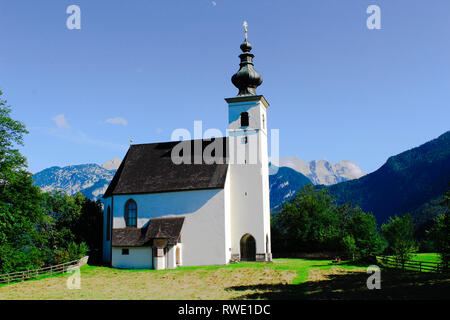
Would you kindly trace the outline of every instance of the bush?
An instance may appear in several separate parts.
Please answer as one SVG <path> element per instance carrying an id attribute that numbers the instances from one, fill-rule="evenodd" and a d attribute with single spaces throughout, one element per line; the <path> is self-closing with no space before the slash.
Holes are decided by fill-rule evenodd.
<path id="1" fill-rule="evenodd" d="M 68 246 L 67 248 L 61 249 L 56 251 L 55 253 L 54 264 L 59 264 L 68 262 L 80 259 L 85 256 L 89 250 L 88 246 L 83 242 L 79 244 L 79 245 L 74 242 L 71 242 Z"/>

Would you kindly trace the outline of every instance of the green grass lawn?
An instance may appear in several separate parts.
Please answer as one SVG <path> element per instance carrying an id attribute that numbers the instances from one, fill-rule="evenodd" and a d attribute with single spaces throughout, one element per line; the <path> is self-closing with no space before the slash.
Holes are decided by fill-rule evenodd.
<path id="1" fill-rule="evenodd" d="M 419 262 L 422 262 L 422 266 L 427 266 L 421 272 L 435 272 L 429 269 L 433 269 L 436 267 L 436 263 L 440 263 L 441 259 L 439 253 L 417 253 L 412 255 L 411 259 L 407 260 L 414 265 L 407 264 L 404 266 L 405 270 L 412 270 L 419 271 Z M 386 266 L 401 268 L 400 262 L 395 262 L 392 260 L 387 262 Z M 381 265 L 383 260 L 377 259 Z M 389 256 L 392 258 L 395 256 Z M 427 270 L 425 269 L 430 268 Z"/>
<path id="2" fill-rule="evenodd" d="M 101 300 L 118 299 L 250 299 L 394 299 L 450 297 L 450 282 L 447 276 L 432 274 L 421 274 L 386 270 L 382 270 L 382 290 L 368 290 L 366 284 L 367 279 L 366 266 L 359 266 L 345 263 L 336 265 L 329 260 L 283 259 L 274 259 L 273 263 L 261 263 L 245 262 L 223 266 L 180 267 L 172 270 L 126 270 L 86 265 L 81 268 L 81 289 L 68 289 L 66 284 L 69 274 L 0 286 L 0 300 L 11 299 L 97 299 Z"/>
<path id="3" fill-rule="evenodd" d="M 411 260 L 414 260 L 428 262 L 434 262 L 439 263 L 440 261 L 440 257 L 438 253 L 417 253 L 416 255 L 415 253 Z"/>
<path id="4" fill-rule="evenodd" d="M 410 260 L 427 262 L 431 262 L 440 263 L 440 257 L 438 253 L 416 253 L 414 254 L 413 254 L 411 259 Z M 389 256 L 392 257 L 394 256 Z"/>

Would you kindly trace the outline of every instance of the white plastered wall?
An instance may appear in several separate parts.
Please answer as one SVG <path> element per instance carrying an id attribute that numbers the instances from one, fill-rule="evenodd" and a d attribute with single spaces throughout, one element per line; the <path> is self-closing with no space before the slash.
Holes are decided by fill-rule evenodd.
<path id="1" fill-rule="evenodd" d="M 112 247 L 112 266 L 118 268 L 124 268 L 145 269 L 149 269 L 153 268 L 152 249 L 151 247 Z M 122 255 L 122 249 L 129 249 L 129 255 Z"/>
<path id="2" fill-rule="evenodd" d="M 226 234 L 227 222 L 226 224 L 227 209 L 226 200 L 229 196 L 229 183 L 226 183 L 226 187 L 222 189 L 213 189 L 150 194 L 128 195 L 114 195 L 113 228 L 125 228 L 124 211 L 125 203 L 130 199 L 136 200 L 138 211 L 138 228 L 143 227 L 151 218 L 184 216 L 185 220 L 181 231 L 182 255 L 182 262 L 185 266 L 208 265 L 220 265 L 228 263 L 230 255 L 227 245 L 230 241 Z"/>
<path id="3" fill-rule="evenodd" d="M 270 240 L 270 211 L 268 167 L 267 125 L 266 106 L 260 100 L 235 103 L 229 103 L 229 136 L 230 148 L 233 148 L 231 160 L 235 163 L 230 164 L 231 198 L 231 205 L 232 254 L 240 254 L 240 241 L 243 235 L 249 233 L 256 239 L 256 253 L 263 253 L 270 252 L 270 243 L 267 247 L 266 236 Z M 249 112 L 249 127 L 240 127 L 240 116 L 241 112 Z M 242 141 L 243 136 L 249 140 L 246 144 Z"/>

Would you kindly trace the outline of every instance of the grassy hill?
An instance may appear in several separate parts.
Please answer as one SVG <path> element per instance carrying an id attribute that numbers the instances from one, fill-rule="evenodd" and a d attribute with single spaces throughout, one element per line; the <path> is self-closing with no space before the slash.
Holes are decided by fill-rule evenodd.
<path id="1" fill-rule="evenodd" d="M 81 290 L 69 290 L 66 285 L 69 274 L 38 280 L 0 286 L 0 300 L 50 300 L 72 300 L 76 299 L 91 300 L 131 299 L 136 300 L 148 299 L 157 300 L 162 299 L 175 300 L 258 299 L 358 299 L 450 299 L 450 279 L 444 274 L 403 272 L 392 270 L 383 270 L 382 283 L 382 290 L 368 290 L 366 286 L 367 274 L 367 266 L 347 264 L 333 265 L 330 260 L 275 259 L 273 263 L 255 263 L 249 262 L 219 266 L 183 267 L 171 270 L 125 270 L 85 265 L 81 269 Z"/>
<path id="2" fill-rule="evenodd" d="M 339 203 L 352 202 L 359 205 L 366 211 L 373 212 L 379 223 L 385 222 L 390 216 L 412 213 L 418 221 L 424 221 L 422 215 L 427 214 L 426 220 L 435 216 L 440 208 L 437 204 L 448 186 L 450 181 L 450 130 L 439 137 L 420 146 L 389 158 L 381 168 L 359 179 L 344 182 L 327 187 L 336 198 Z"/>

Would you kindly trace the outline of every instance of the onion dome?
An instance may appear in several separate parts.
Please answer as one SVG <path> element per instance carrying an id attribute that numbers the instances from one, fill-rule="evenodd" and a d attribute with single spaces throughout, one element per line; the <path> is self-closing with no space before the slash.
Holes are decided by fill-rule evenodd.
<path id="1" fill-rule="evenodd" d="M 253 59 L 254 55 L 249 52 L 252 50 L 252 45 L 248 42 L 246 38 L 240 47 L 243 53 L 239 55 L 241 61 L 240 68 L 238 72 L 232 76 L 232 82 L 239 90 L 238 96 L 256 95 L 256 88 L 261 85 L 263 81 L 262 77 L 254 68 Z"/>

